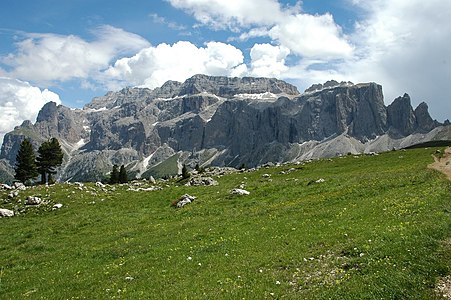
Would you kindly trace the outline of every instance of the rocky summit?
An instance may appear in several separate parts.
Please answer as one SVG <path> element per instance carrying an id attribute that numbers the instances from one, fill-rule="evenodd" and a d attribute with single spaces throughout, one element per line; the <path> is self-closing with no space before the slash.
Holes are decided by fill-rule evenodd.
<path id="1" fill-rule="evenodd" d="M 30 138 L 36 149 L 44 141 L 51 137 L 57 137 L 65 153 L 65 160 L 58 173 L 60 181 L 96 181 L 104 179 L 114 164 L 126 166 L 130 178 L 141 178 L 158 177 L 180 173 L 182 164 L 192 166 L 211 166 L 252 167 L 270 162 L 282 162 L 334 156 L 351 153 L 365 153 L 385 151 L 435 139 L 450 138 L 450 128 L 432 119 L 429 114 L 427 104 L 423 103 L 413 110 L 408 94 L 394 100 L 388 107 L 384 105 L 382 87 L 375 83 L 328 82 L 314 85 L 301 94 L 295 86 L 277 79 L 245 77 L 233 78 L 216 76 L 196 75 L 183 82 L 168 81 L 162 86 L 153 90 L 145 88 L 126 88 L 94 99 L 82 109 L 72 109 L 50 102 L 42 108 L 35 123 L 26 121 L 5 136 L 0 155 L 0 180 L 7 181 L 12 179 L 13 168 L 20 143 L 25 137 Z"/>

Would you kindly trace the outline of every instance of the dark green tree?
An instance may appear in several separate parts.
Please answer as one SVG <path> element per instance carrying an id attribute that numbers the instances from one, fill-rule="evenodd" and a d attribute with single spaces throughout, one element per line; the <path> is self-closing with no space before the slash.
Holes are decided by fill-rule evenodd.
<path id="1" fill-rule="evenodd" d="M 182 178 L 185 179 L 189 178 L 190 176 L 190 174 L 185 164 L 183 164 L 182 171 Z"/>
<path id="2" fill-rule="evenodd" d="M 124 166 L 125 165 L 121 165 L 119 173 L 119 183 L 126 183 L 128 182 L 128 178 L 126 170 Z"/>
<path id="3" fill-rule="evenodd" d="M 119 172 L 118 167 L 117 165 L 113 165 L 113 167 L 112 171 L 110 175 L 110 178 L 109 183 L 111 184 L 115 184 L 119 183 Z"/>
<path id="4" fill-rule="evenodd" d="M 57 173 L 55 169 L 62 164 L 64 155 L 61 148 L 60 144 L 56 138 L 51 138 L 51 139 L 41 144 L 38 150 L 38 156 L 36 162 L 37 162 L 38 170 L 41 175 L 41 183 L 45 184 L 46 182 L 52 183 L 54 182 L 53 175 Z"/>
<path id="5" fill-rule="evenodd" d="M 36 157 L 31 143 L 28 139 L 24 139 L 21 144 L 16 158 L 15 178 L 25 184 L 27 182 L 35 178 L 39 175 L 36 164 Z"/>

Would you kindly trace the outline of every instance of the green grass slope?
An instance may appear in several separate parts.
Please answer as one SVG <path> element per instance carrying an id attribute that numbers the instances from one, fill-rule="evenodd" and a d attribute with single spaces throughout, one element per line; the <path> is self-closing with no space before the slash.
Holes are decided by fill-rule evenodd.
<path id="1" fill-rule="evenodd" d="M 128 186 L 102 189 L 90 184 L 80 189 L 75 185 L 60 185 L 24 191 L 18 197 L 23 200 L 28 195 L 39 195 L 50 203 L 47 207 L 23 209 L 17 200 L 0 205 L 22 211 L 17 217 L 0 219 L 0 299 L 210 299 L 435 299 L 434 287 L 439 277 L 450 275 L 451 184 L 438 172 L 426 168 L 436 150 L 431 148 L 389 152 L 378 156 L 353 156 L 264 169 L 249 173 L 239 173 L 216 178 L 220 185 L 209 187 L 185 187 L 169 182 L 161 183 L 162 191 L 128 191 Z M 185 193 L 196 196 L 197 200 L 181 209 L 170 207 L 171 202 Z M 228 191 L 243 184 L 249 196 L 232 196 Z M 48 207 L 57 202 L 64 205 L 61 209 L 53 211 Z"/>

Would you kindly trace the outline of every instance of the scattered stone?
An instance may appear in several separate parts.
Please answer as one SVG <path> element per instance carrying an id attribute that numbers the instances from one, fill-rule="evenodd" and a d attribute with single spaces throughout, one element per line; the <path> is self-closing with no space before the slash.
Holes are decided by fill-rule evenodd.
<path id="1" fill-rule="evenodd" d="M 0 209 L 0 218 L 5 217 L 13 217 L 14 215 L 14 211 L 6 209 Z"/>
<path id="2" fill-rule="evenodd" d="M 101 188 L 105 188 L 105 184 L 104 184 L 101 182 L 96 182 L 95 184 L 96 186 Z"/>
<path id="3" fill-rule="evenodd" d="M 13 187 L 14 188 L 18 190 L 26 190 L 26 186 L 21 182 L 14 182 Z"/>
<path id="4" fill-rule="evenodd" d="M 63 204 L 59 203 L 56 203 L 58 204 L 53 205 L 52 210 L 54 210 L 62 208 Z"/>
<path id="5" fill-rule="evenodd" d="M 187 195 L 189 194 L 185 194 L 179 198 L 175 203 L 175 205 L 177 208 L 181 208 L 186 205 L 192 203 L 196 198 L 195 196 Z"/>
<path id="6" fill-rule="evenodd" d="M 131 187 L 126 190 L 128 191 L 132 191 L 136 192 L 143 191 L 153 191 L 162 190 L 162 188 L 157 186 L 152 186 L 154 187 L 142 188 L 131 188 Z"/>
<path id="7" fill-rule="evenodd" d="M 156 182 L 155 178 L 152 176 L 150 176 L 149 181 L 153 184 L 157 183 Z"/>
<path id="8" fill-rule="evenodd" d="M 231 190 L 230 194 L 235 195 L 248 195 L 251 193 L 248 191 L 243 189 L 237 188 Z"/>
<path id="9" fill-rule="evenodd" d="M 126 276 L 128 277 L 125 277 L 125 280 L 131 281 L 135 279 L 134 278 L 130 276 Z"/>
<path id="10" fill-rule="evenodd" d="M 316 179 L 315 183 L 321 183 L 325 182 L 325 179 L 321 178 L 317 180 Z"/>
<path id="11" fill-rule="evenodd" d="M 13 191 L 15 192 L 11 192 L 8 194 L 8 198 L 12 198 L 11 199 L 18 196 L 19 195 L 18 191 Z"/>
<path id="12" fill-rule="evenodd" d="M 7 190 L 11 190 L 14 188 L 6 184 L 1 184 L 0 187 L 2 189 Z"/>
<path id="13" fill-rule="evenodd" d="M 74 182 L 75 186 L 76 184 L 80 190 L 83 190 L 84 184 L 80 182 Z"/>
<path id="14" fill-rule="evenodd" d="M 218 182 L 212 178 L 210 177 L 194 177 L 190 179 L 190 181 L 185 185 L 188 186 L 214 186 L 218 185 Z"/>
<path id="15" fill-rule="evenodd" d="M 263 174 L 262 177 L 264 178 L 268 178 L 272 176 L 269 174 Z"/>
<path id="16" fill-rule="evenodd" d="M 28 196 L 25 202 L 25 205 L 37 205 L 41 204 L 42 200 L 41 198 L 34 196 Z"/>

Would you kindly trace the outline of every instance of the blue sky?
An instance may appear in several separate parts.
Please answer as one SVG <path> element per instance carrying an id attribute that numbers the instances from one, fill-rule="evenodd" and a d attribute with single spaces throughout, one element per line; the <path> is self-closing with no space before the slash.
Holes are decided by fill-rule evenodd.
<path id="1" fill-rule="evenodd" d="M 424 100 L 428 103 L 433 117 L 441 121 L 450 117 L 451 47 L 451 2 L 435 0 L 306 0 L 302 1 L 252 0 L 127 0 L 105 1 L 80 0 L 66 1 L 44 0 L 3 0 L 0 5 L 0 108 L 4 116 L 0 122 L 0 137 L 27 118 L 34 120 L 41 105 L 50 100 L 72 107 L 81 107 L 94 97 L 128 86 L 142 86 L 154 88 L 169 80 L 182 81 L 198 72 L 212 75 L 277 77 L 294 84 L 302 91 L 312 84 L 332 79 L 359 82 L 373 81 L 383 85 L 386 105 L 405 92 L 410 93 L 414 107 Z"/>

